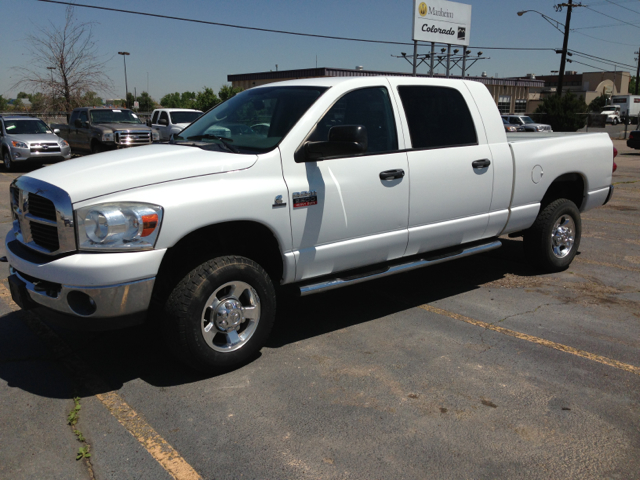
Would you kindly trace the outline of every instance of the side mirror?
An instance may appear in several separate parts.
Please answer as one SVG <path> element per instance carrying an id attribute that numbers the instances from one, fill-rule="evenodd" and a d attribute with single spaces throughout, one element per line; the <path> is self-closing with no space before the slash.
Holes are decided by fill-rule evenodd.
<path id="1" fill-rule="evenodd" d="M 159 125 L 162 125 L 167 126 L 168 124 L 168 120 L 166 119 L 160 119 L 158 122 Z"/>
<path id="2" fill-rule="evenodd" d="M 150 118 L 146 120 L 146 125 L 149 127 L 153 126 L 152 125 L 151 120 Z"/>
<path id="3" fill-rule="evenodd" d="M 54 129 L 53 132 L 54 134 L 58 134 L 60 133 L 60 129 Z"/>
<path id="4" fill-rule="evenodd" d="M 329 130 L 328 141 L 310 142 L 305 143 L 304 147 L 305 157 L 304 161 L 317 161 L 332 157 L 355 155 L 366 152 L 368 147 L 368 137 L 366 127 L 359 125 L 344 125 L 342 126 L 334 126 Z"/>
<path id="5" fill-rule="evenodd" d="M 80 119 L 75 119 L 74 126 L 77 128 L 82 128 L 82 123 Z"/>

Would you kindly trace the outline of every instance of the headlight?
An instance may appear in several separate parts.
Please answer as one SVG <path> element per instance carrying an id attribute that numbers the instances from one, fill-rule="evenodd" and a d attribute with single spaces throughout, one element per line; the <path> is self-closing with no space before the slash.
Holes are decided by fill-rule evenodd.
<path id="1" fill-rule="evenodd" d="M 543 131 L 544 129 L 544 127 L 542 126 L 536 126 L 536 130 L 539 131 Z"/>
<path id="2" fill-rule="evenodd" d="M 152 130 L 152 140 L 155 141 L 160 139 L 159 131 L 155 130 Z"/>
<path id="3" fill-rule="evenodd" d="M 59 139 L 59 141 L 58 142 L 61 147 L 65 147 L 69 146 L 68 142 L 67 141 L 63 139 Z"/>
<path id="4" fill-rule="evenodd" d="M 15 141 L 11 141 L 12 145 L 17 148 L 29 148 L 27 144 L 23 142 Z"/>
<path id="5" fill-rule="evenodd" d="M 114 251 L 128 251 L 153 249 L 159 233 L 163 211 L 162 207 L 150 204 L 126 202 L 106 203 L 82 208 L 76 211 L 78 245 L 80 250 L 87 250 L 108 249 Z"/>
<path id="6" fill-rule="evenodd" d="M 110 142 L 114 140 L 114 134 L 112 133 L 103 133 L 102 136 L 102 141 L 105 142 Z"/>

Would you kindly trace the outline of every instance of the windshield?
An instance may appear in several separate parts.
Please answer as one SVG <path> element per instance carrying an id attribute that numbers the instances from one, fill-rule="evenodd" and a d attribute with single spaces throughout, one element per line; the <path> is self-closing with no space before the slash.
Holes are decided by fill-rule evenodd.
<path id="1" fill-rule="evenodd" d="M 112 109 L 102 109 L 98 110 L 90 110 L 91 122 L 95 124 L 106 123 L 125 123 L 138 124 L 142 123 L 136 114 L 129 110 Z"/>
<path id="2" fill-rule="evenodd" d="M 615 107 L 612 106 L 608 107 L 604 107 L 602 111 L 615 111 L 618 109 Z"/>
<path id="3" fill-rule="evenodd" d="M 36 120 L 5 120 L 5 129 L 8 135 L 37 134 L 52 133 L 47 124 L 38 119 Z"/>
<path id="4" fill-rule="evenodd" d="M 184 130 L 178 136 L 174 136 L 175 143 L 195 142 L 210 143 L 227 143 L 240 153 L 266 152 L 275 148 L 306 111 L 327 89 L 326 87 L 297 87 L 264 87 L 250 89 L 240 93 L 209 111 Z"/>
<path id="5" fill-rule="evenodd" d="M 530 117 L 526 116 L 522 117 L 520 117 L 522 121 L 526 124 L 531 124 L 535 123 Z"/>
<path id="6" fill-rule="evenodd" d="M 191 123 L 203 113 L 198 111 L 194 112 L 187 111 L 181 112 L 177 111 L 175 112 L 170 112 L 169 114 L 171 118 L 171 123 L 176 124 Z"/>

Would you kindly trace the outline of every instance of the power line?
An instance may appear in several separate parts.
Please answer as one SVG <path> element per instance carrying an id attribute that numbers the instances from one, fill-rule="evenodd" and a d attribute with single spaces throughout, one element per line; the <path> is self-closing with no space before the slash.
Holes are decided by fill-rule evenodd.
<path id="1" fill-rule="evenodd" d="M 611 16 L 596 10 L 586 5 L 583 5 L 583 7 L 588 9 L 589 10 L 604 16 L 623 23 L 640 29 L 640 26 L 637 25 L 629 22 L 626 22 L 617 18 Z"/>
<path id="2" fill-rule="evenodd" d="M 575 31 L 575 29 L 571 29 L 572 32 L 594 39 L 605 42 L 620 45 L 628 46 L 632 46 L 634 47 L 638 45 L 636 44 L 630 44 L 608 40 L 597 37 L 580 32 Z"/>
<path id="3" fill-rule="evenodd" d="M 621 66 L 631 68 L 635 68 L 635 66 L 634 66 L 620 62 L 612 61 L 611 60 L 589 54 L 572 49 L 569 49 L 572 53 L 581 56 L 605 63 L 612 65 Z"/>
<path id="4" fill-rule="evenodd" d="M 571 31 L 599 28 L 607 28 L 612 27 L 626 25 L 622 23 L 615 23 L 617 24 L 599 25 L 584 27 L 572 28 Z"/>
<path id="5" fill-rule="evenodd" d="M 636 10 L 631 9 L 618 4 L 610 0 L 606 0 L 608 3 L 619 7 L 624 9 L 635 13 L 640 14 L 640 12 Z"/>
<path id="6" fill-rule="evenodd" d="M 355 38 L 323 35 L 270 29 L 230 24 L 193 19 L 142 12 L 105 7 L 81 4 L 56 0 L 37 0 L 41 2 L 65 5 L 75 7 L 82 7 L 100 10 L 159 18 L 219 26 L 248 30 L 299 36 L 337 40 L 363 42 L 381 44 L 402 45 L 413 46 L 413 43 Z M 555 51 L 551 48 L 527 48 L 505 47 L 479 47 L 471 46 L 467 48 L 502 50 L 539 51 Z"/>

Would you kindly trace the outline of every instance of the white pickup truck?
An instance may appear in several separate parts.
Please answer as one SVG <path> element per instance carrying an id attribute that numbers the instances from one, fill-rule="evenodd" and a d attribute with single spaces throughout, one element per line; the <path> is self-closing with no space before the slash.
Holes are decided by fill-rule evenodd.
<path id="1" fill-rule="evenodd" d="M 303 296 L 499 248 L 501 234 L 524 235 L 524 252 L 544 271 L 567 269 L 580 246 L 581 212 L 605 204 L 611 196 L 614 149 L 607 133 L 519 135 L 507 137 L 496 104 L 483 84 L 471 81 L 401 77 L 362 77 L 295 80 L 248 89 L 205 114 L 169 143 L 103 153 L 36 170 L 15 180 L 10 191 L 14 225 L 6 240 L 12 297 L 22 308 L 45 307 L 48 318 L 83 328 L 111 328 L 143 321 L 150 310 L 149 320 L 162 327 L 167 341 L 182 360 L 200 370 L 228 368 L 250 360 L 266 342 L 276 316 L 276 287 L 289 285 Z M 230 136 L 221 137 L 214 132 L 228 131 Z"/>
<path id="2" fill-rule="evenodd" d="M 163 108 L 154 110 L 151 117 L 148 121 L 148 125 L 154 130 L 158 131 L 161 142 L 170 140 L 171 135 L 179 133 L 202 114 L 203 112 L 199 110 L 176 108 Z"/>

